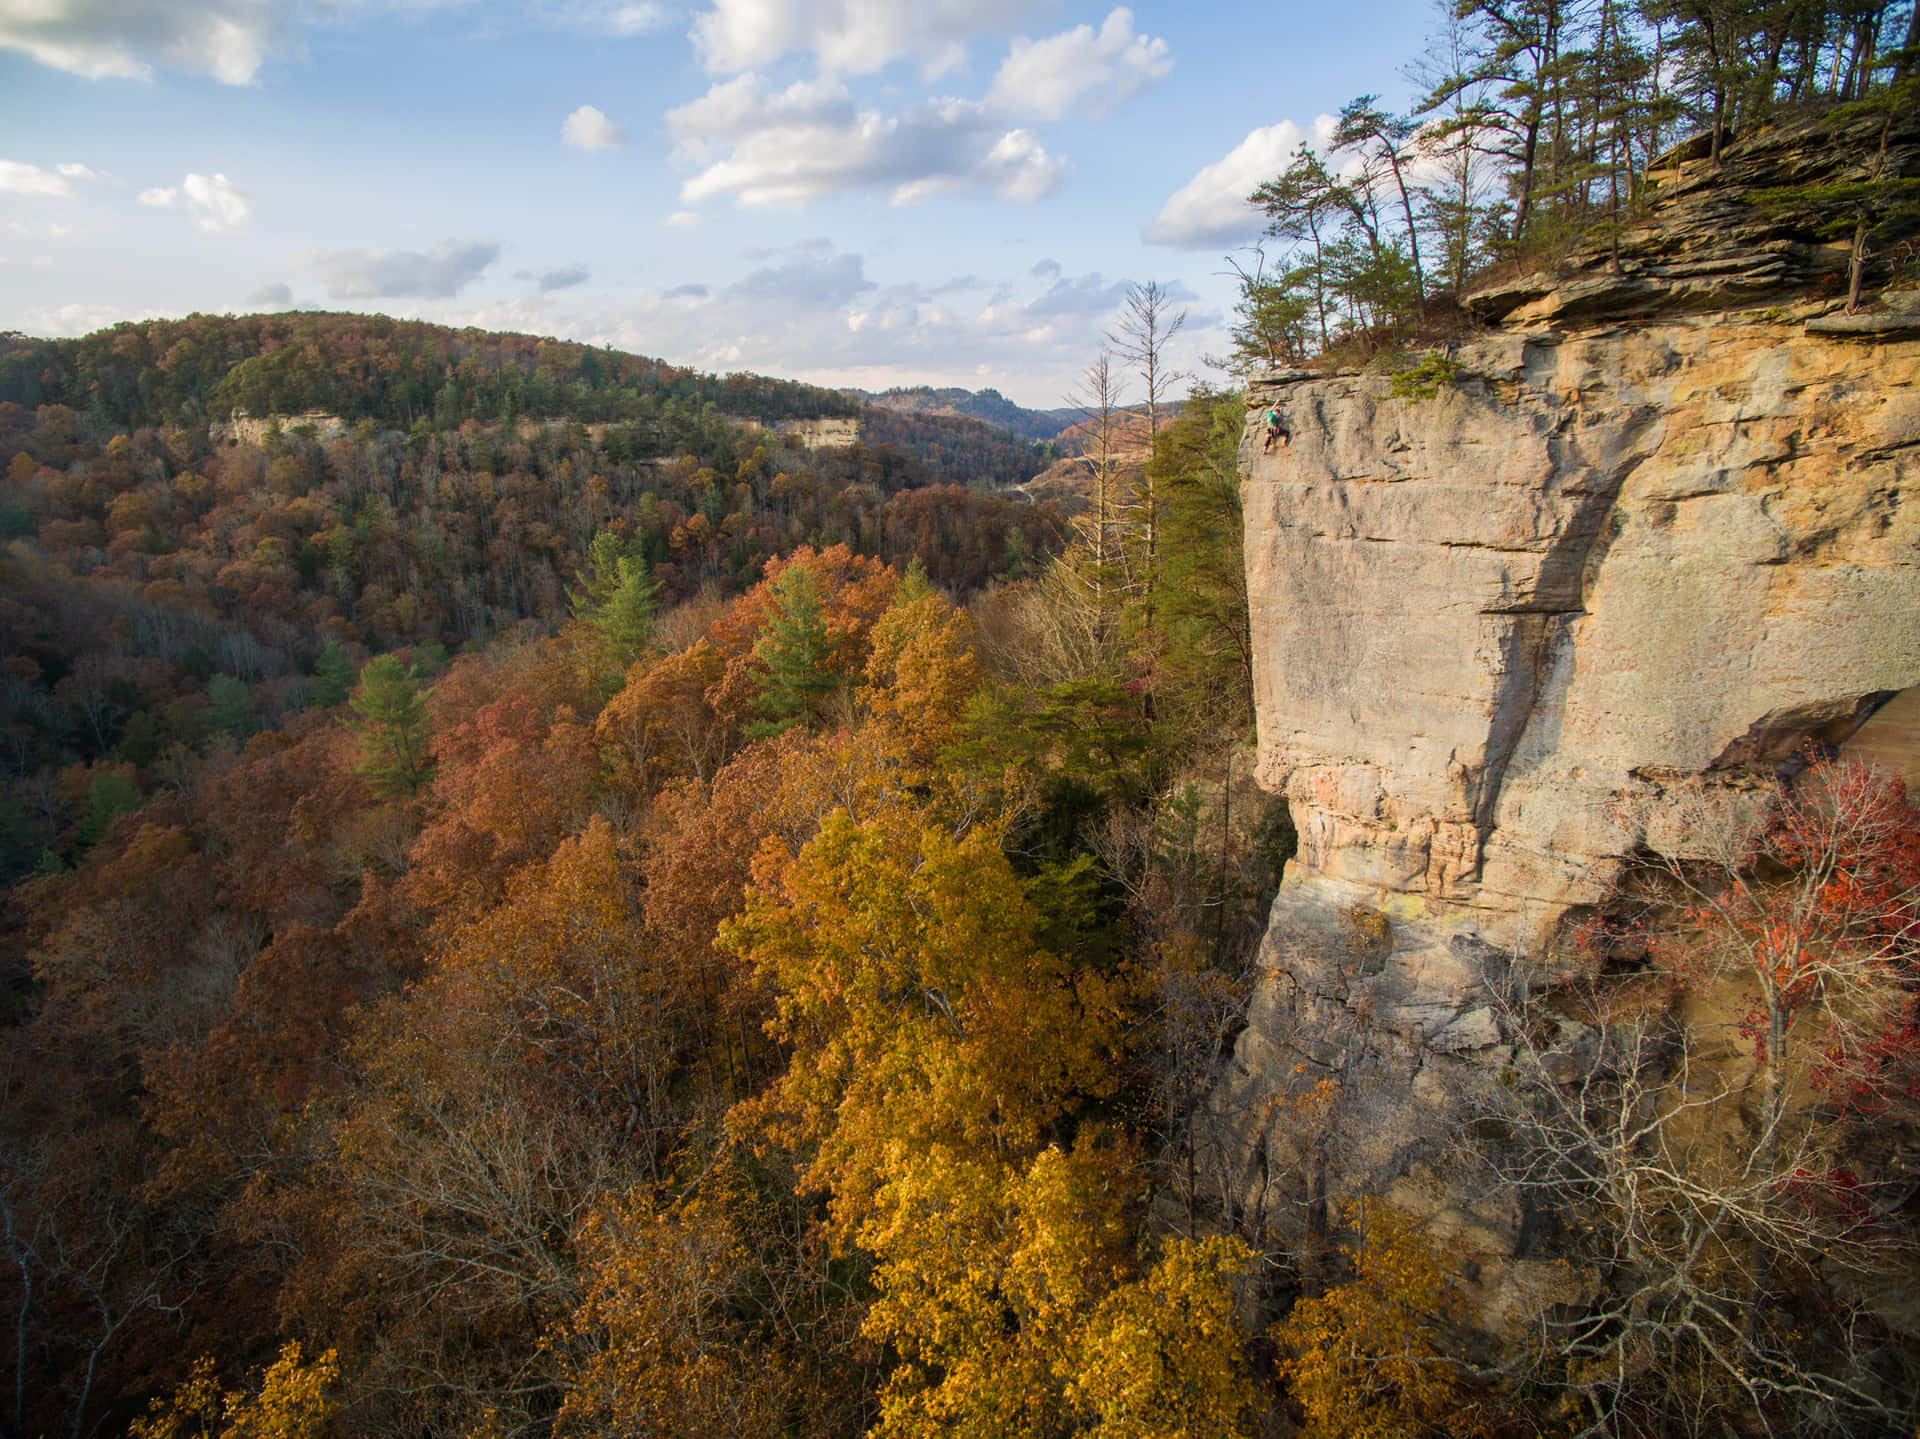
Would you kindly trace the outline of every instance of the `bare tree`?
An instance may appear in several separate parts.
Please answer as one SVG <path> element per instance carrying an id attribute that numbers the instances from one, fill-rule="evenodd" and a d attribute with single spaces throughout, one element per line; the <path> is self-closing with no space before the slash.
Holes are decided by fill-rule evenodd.
<path id="1" fill-rule="evenodd" d="M 0 1423 L 0 1432 L 24 1436 L 37 1411 L 41 1425 L 63 1420 L 70 1439 L 81 1439 L 101 1422 L 95 1391 L 106 1386 L 103 1374 L 124 1382 L 127 1337 L 154 1316 L 177 1316 L 193 1288 L 186 1271 L 192 1248 L 191 1237 L 155 1220 L 155 1215 L 117 1191 L 116 1179 L 88 1169 L 100 1156 L 75 1151 L 55 1156 L 37 1144 L 0 1155 L 0 1233 L 14 1277 L 8 1296 L 12 1310 L 14 1387 L 8 1423 Z"/>
<path id="2" fill-rule="evenodd" d="M 1696 783 L 1632 808 L 1627 820 L 1651 847 L 1628 883 L 1643 912 L 1590 952 L 1588 966 L 1542 993 L 1516 967 L 1501 1026 L 1515 1043 L 1505 1082 L 1484 1093 L 1483 1152 L 1523 1204 L 1592 1280 L 1599 1299 L 1573 1317 L 1541 1317 L 1540 1376 L 1575 1391 L 1588 1412 L 1587 1434 L 1691 1432 L 1711 1414 L 1715 1433 L 1731 1414 L 1769 1433 L 1782 1420 L 1841 1433 L 1915 1424 L 1914 1375 L 1900 1372 L 1899 1346 L 1869 1299 L 1920 1259 L 1904 1209 L 1916 1186 L 1877 1135 L 1911 1108 L 1912 942 L 1917 900 L 1909 848 L 1916 818 L 1897 791 L 1857 768 L 1817 765 L 1792 786 L 1754 792 Z"/>
<path id="3" fill-rule="evenodd" d="M 1171 294 L 1154 280 L 1131 286 L 1120 321 L 1108 338 L 1117 357 L 1135 369 L 1143 383 L 1149 453 L 1160 426 L 1160 413 L 1174 387 L 1187 376 L 1169 366 L 1165 349 L 1185 324 L 1187 312 L 1173 313 Z M 1151 624 L 1158 546 L 1158 499 L 1150 461 L 1143 484 L 1141 525 L 1144 549 L 1139 585 L 1146 599 L 1148 620 Z"/>
<path id="4" fill-rule="evenodd" d="M 36 1302 L 34 1278 L 41 1261 L 40 1251 L 45 1235 L 45 1216 L 38 1213 L 27 1215 L 15 1201 L 15 1186 L 25 1187 L 24 1176 L 10 1164 L 0 1171 L 0 1238 L 17 1272 L 19 1289 L 15 1300 L 13 1357 L 14 1379 L 9 1436 L 25 1436 L 24 1408 L 28 1376 L 27 1359 L 28 1339 Z"/>
<path id="5" fill-rule="evenodd" d="M 1092 564 L 1088 580 L 1094 602 L 1097 626 L 1103 631 L 1116 560 L 1115 527 L 1114 487 L 1119 467 L 1119 429 L 1124 403 L 1121 383 L 1113 371 L 1111 351 L 1103 349 L 1081 378 L 1080 387 L 1069 399 L 1082 413 L 1089 428 L 1087 442 L 1080 458 L 1094 485 L 1093 515 L 1076 522 Z"/>

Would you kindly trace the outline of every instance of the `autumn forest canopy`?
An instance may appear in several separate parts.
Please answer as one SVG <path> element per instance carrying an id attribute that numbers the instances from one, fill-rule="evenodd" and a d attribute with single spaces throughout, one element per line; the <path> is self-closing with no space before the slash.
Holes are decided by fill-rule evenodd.
<path id="1" fill-rule="evenodd" d="M 1001 1280 L 972 1297 L 908 1277 L 931 1257 L 872 1228 L 966 1192 L 983 1255 L 1010 1241 L 998 1215 L 1012 1194 L 1049 1237 L 1059 1204 L 1099 1209 L 1062 1258 L 1072 1287 L 1006 1413 L 1094 1414 L 1126 1392 L 1070 1398 L 1062 1386 L 1101 1326 L 1175 1283 L 1223 1327 L 1239 1251 L 1198 1231 L 1163 1263 L 1133 1250 L 1146 1202 L 1139 1031 L 1158 1001 L 1141 959 L 1152 950 L 1207 995 L 1213 953 L 1244 962 L 1288 845 L 1284 818 L 1230 761 L 1250 717 L 1233 467 L 1239 400 L 1216 395 L 1165 431 L 1182 453 L 1153 470 L 1158 522 L 1180 545 L 1130 582 L 1069 562 L 1070 516 L 1007 491 L 1051 456 L 972 421 L 889 410 L 784 382 L 698 376 L 591 349 L 335 315 L 129 325 L 80 342 L 11 342 L 4 358 L 7 924 L 4 1208 L 11 1328 L 7 1424 L 23 1433 L 332 1423 L 343 1431 L 533 1430 L 847 1432 L 978 1397 L 896 1367 L 929 1313 L 1001 1304 Z M 862 439 L 809 450 L 779 422 L 854 418 Z M 1237 1360 L 1220 1369 L 1218 1407 L 1243 1401 Z M 882 947 L 890 971 L 835 980 Z"/>
<path id="2" fill-rule="evenodd" d="M 1221 1085 L 1270 964 L 1261 941 L 1296 838 L 1286 805 L 1253 779 L 1255 676 L 1240 506 L 1246 395 L 1171 372 L 1166 344 L 1185 319 L 1166 287 L 1136 285 L 1069 415 L 931 387 L 868 397 L 748 374 L 717 376 L 580 344 L 338 313 L 126 323 L 79 340 L 0 340 L 0 1437 L 1002 1436 L 1912 1434 L 1920 1352 L 1887 1298 L 1920 1268 L 1906 1147 L 1920 1116 L 1920 817 L 1897 783 L 1811 752 L 1729 808 L 1701 798 L 1684 860 L 1642 855 L 1617 906 L 1586 920 L 1546 990 L 1517 988 L 1494 1096 L 1449 1136 L 1525 1223 L 1556 1287 L 1497 1347 L 1467 1314 L 1442 1232 L 1384 1193 L 1329 1200 L 1329 1136 L 1366 1120 L 1367 1082 L 1333 1030 L 1244 1114 Z M 1916 68 L 1911 4 L 1466 2 L 1442 27 L 1418 115 L 1355 100 L 1332 140 L 1259 188 L 1271 252 L 1248 262 L 1232 370 L 1411 346 L 1475 274 L 1628 224 L 1647 162 L 1699 126 L 1733 135 L 1794 113 L 1894 116 Z M 1911 197 L 1872 186 L 1830 199 L 1874 285 L 1900 278 L 1884 240 Z M 1752 1082 L 1738 1092 L 1692 1081 L 1720 1059 L 1678 1017 L 1704 1002 L 1735 1006 Z M 1377 973 L 1389 917 L 1358 904 L 1340 915 L 1342 967 Z M 1294 1163 L 1247 1169 L 1252 1131 L 1289 1135 Z M 1023 488 L 1050 465 L 1071 477 L 1056 504 Z"/>

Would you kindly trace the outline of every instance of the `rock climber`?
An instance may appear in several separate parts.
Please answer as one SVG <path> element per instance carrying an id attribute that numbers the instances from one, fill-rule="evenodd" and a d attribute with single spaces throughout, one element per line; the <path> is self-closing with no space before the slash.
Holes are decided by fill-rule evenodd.
<path id="1" fill-rule="evenodd" d="M 1263 449 L 1264 453 L 1271 453 L 1277 443 L 1290 446 L 1291 436 L 1275 409 L 1270 407 L 1265 416 L 1266 426 Z"/>

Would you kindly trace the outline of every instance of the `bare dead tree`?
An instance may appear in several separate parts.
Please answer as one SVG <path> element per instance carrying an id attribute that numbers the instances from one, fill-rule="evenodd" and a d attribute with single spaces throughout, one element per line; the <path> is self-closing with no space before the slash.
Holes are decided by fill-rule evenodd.
<path id="1" fill-rule="evenodd" d="M 1920 1415 L 1913 1378 L 1866 1296 L 1917 1272 L 1920 1248 L 1903 1211 L 1916 1186 L 1898 1164 L 1874 1163 L 1869 1134 L 1913 1107 L 1903 1058 L 1881 1042 L 1912 1024 L 1912 928 L 1919 900 L 1902 857 L 1916 818 L 1895 790 L 1848 766 L 1816 766 L 1791 787 L 1737 790 L 1697 783 L 1630 807 L 1628 825 L 1657 843 L 1633 875 L 1647 918 L 1628 928 L 1638 963 L 1592 954 L 1586 967 L 1544 991 L 1529 990 L 1525 966 L 1516 966 L 1500 1020 L 1514 1047 L 1504 1081 L 1483 1095 L 1481 1152 L 1519 1201 L 1557 1232 L 1568 1262 L 1585 1270 L 1599 1298 L 1573 1316 L 1541 1316 L 1536 1376 L 1574 1391 L 1588 1414 L 1587 1435 L 1687 1431 L 1694 1415 L 1718 1414 L 1770 1433 L 1782 1422 L 1825 1432 L 1906 1432 Z M 1823 1329 L 1809 1313 L 1835 1315 Z"/>
<path id="2" fill-rule="evenodd" d="M 1088 582 L 1102 629 L 1118 560 L 1115 541 L 1116 515 L 1114 489 L 1119 467 L 1119 428 L 1124 402 L 1119 377 L 1113 372 L 1112 353 L 1104 348 L 1082 377 L 1079 388 L 1068 398 L 1082 413 L 1089 428 L 1087 442 L 1080 458 L 1095 488 L 1092 516 L 1075 522 L 1090 559 Z"/>
<path id="3" fill-rule="evenodd" d="M 1186 311 L 1174 312 L 1171 294 L 1154 280 L 1131 286 L 1120 319 L 1108 340 L 1119 359 L 1133 367 L 1143 383 L 1149 453 L 1160 426 L 1160 413 L 1175 386 L 1187 376 L 1169 365 L 1165 348 L 1182 329 L 1187 317 Z M 1156 573 L 1158 542 L 1158 501 L 1152 467 L 1149 461 L 1140 502 L 1144 551 L 1139 586 L 1145 598 L 1150 625 Z"/>

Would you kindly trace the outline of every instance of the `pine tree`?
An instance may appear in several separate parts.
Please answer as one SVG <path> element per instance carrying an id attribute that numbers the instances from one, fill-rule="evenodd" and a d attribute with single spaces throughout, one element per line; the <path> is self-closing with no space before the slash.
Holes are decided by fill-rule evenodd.
<path id="1" fill-rule="evenodd" d="M 75 836 L 80 848 L 89 848 L 101 840 L 114 819 L 140 808 L 146 800 L 128 771 L 121 769 L 102 771 L 93 780 L 86 795 L 84 811 Z"/>
<path id="2" fill-rule="evenodd" d="M 358 672 L 352 659 L 337 641 L 331 641 L 322 650 L 315 661 L 313 676 L 313 697 L 316 704 L 323 707 L 330 707 L 342 703 L 352 691 Z"/>
<path id="3" fill-rule="evenodd" d="M 841 680 L 827 667 L 833 646 L 826 627 L 823 607 L 812 574 L 800 565 L 788 565 L 772 585 L 773 611 L 753 650 L 769 671 L 754 704 L 767 719 L 747 727 L 749 737 L 764 738 L 780 734 L 798 724 L 810 724 L 819 717 L 827 698 L 837 690 Z"/>
<path id="4" fill-rule="evenodd" d="M 215 674 L 207 686 L 208 707 L 207 724 L 209 729 L 239 742 L 244 741 L 252 732 L 254 725 L 253 701 L 248 687 L 242 682 L 227 674 Z"/>
<path id="5" fill-rule="evenodd" d="M 580 589 L 567 592 L 574 616 L 586 624 L 598 635 L 617 671 L 621 671 L 648 645 L 657 608 L 660 587 L 652 578 L 645 558 L 632 550 L 619 535 L 608 529 L 596 532 L 589 546 L 587 567 L 580 574 Z"/>
<path id="6" fill-rule="evenodd" d="M 1224 724 L 1242 728 L 1253 722 L 1252 661 L 1238 468 L 1238 445 L 1247 409 L 1241 393 L 1195 389 L 1181 414 L 1160 437 L 1150 463 L 1165 499 L 1166 556 L 1163 616 L 1166 644 L 1162 665 L 1170 715 L 1180 715 L 1198 726 Z"/>
<path id="7" fill-rule="evenodd" d="M 1269 221 L 1266 234 L 1283 241 L 1311 245 L 1311 261 L 1304 267 L 1311 279 L 1313 301 L 1323 350 L 1331 344 L 1328 311 L 1329 286 L 1324 259 L 1326 250 L 1335 240 L 1343 215 L 1350 211 L 1350 200 L 1318 156 L 1304 143 L 1296 151 L 1286 172 L 1262 185 L 1248 198 L 1250 203 L 1266 211 Z"/>
<path id="8" fill-rule="evenodd" d="M 1228 261 L 1238 278 L 1241 292 L 1235 308 L 1236 321 L 1231 328 L 1232 350 L 1226 360 L 1209 362 L 1243 376 L 1278 367 L 1283 361 L 1297 361 L 1306 355 L 1307 320 L 1313 306 L 1307 287 L 1312 275 L 1307 267 L 1283 267 L 1275 274 L 1267 273 L 1265 252 L 1256 248 L 1251 269 L 1230 255 Z"/>
<path id="9" fill-rule="evenodd" d="M 1425 292 L 1412 196 L 1406 172 L 1415 159 L 1411 143 L 1420 128 L 1412 118 L 1387 113 L 1378 107 L 1376 95 L 1364 95 L 1349 103 L 1342 111 L 1332 140 L 1335 150 L 1350 151 L 1360 158 L 1363 168 L 1360 187 L 1371 192 L 1382 171 L 1390 175 L 1402 205 L 1417 300 L 1424 302 Z M 1376 234 L 1373 247 L 1377 255 L 1380 245 Z"/>
<path id="10" fill-rule="evenodd" d="M 1816 231 L 1821 237 L 1850 239 L 1848 314 L 1858 310 L 1873 240 L 1879 235 L 1911 229 L 1920 222 L 1920 178 L 1887 174 L 1888 142 L 1896 119 L 1920 105 L 1920 79 L 1898 81 L 1873 92 L 1869 98 L 1839 108 L 1833 114 L 1837 119 L 1879 118 L 1878 152 L 1861 177 L 1839 179 L 1823 184 L 1771 188 L 1755 191 L 1751 199 L 1764 210 L 1817 216 Z"/>
<path id="11" fill-rule="evenodd" d="M 369 662 L 361 673 L 359 686 L 350 702 L 362 737 L 362 762 L 359 770 L 377 792 L 390 796 L 416 793 L 432 771 L 429 749 L 429 726 L 425 700 L 418 687 L 416 675 L 391 655 L 382 655 Z"/>

